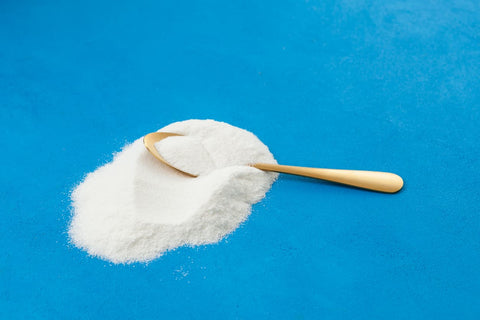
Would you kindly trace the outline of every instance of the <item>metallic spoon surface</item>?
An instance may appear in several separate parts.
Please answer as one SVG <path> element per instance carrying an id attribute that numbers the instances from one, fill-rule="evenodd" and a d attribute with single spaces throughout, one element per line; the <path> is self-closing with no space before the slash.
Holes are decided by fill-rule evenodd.
<path id="1" fill-rule="evenodd" d="M 308 177 L 333 182 L 384 193 L 395 193 L 402 189 L 403 185 L 403 179 L 399 176 L 393 173 L 373 171 L 352 170 L 329 169 L 291 166 L 262 163 L 258 163 L 249 165 L 261 170 L 270 171 Z M 155 132 L 145 135 L 143 141 L 148 151 L 157 159 L 166 165 L 188 176 L 195 178 L 197 176 L 179 169 L 173 166 L 164 159 L 159 153 L 155 147 L 155 143 L 172 136 L 181 136 L 181 134 L 165 132 Z"/>

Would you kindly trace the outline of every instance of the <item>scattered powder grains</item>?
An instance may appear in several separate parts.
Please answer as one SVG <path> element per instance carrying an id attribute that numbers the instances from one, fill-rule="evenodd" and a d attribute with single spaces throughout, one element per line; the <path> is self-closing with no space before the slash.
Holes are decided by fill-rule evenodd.
<path id="1" fill-rule="evenodd" d="M 160 256 L 166 251 L 185 245 L 197 245 L 215 243 L 237 228 L 250 215 L 251 205 L 261 200 L 278 174 L 264 172 L 245 165 L 258 162 L 277 163 L 268 149 L 253 133 L 224 123 L 208 120 L 189 120 L 171 124 L 160 130 L 184 135 L 166 138 L 155 145 L 160 154 L 168 161 L 180 169 L 200 176 L 196 178 L 188 177 L 163 164 L 151 155 L 144 146 L 141 138 L 123 148 L 121 152 L 115 155 L 113 161 L 91 172 L 72 192 L 73 217 L 69 229 L 70 238 L 75 245 L 86 250 L 89 254 L 118 263 L 145 262 Z"/>

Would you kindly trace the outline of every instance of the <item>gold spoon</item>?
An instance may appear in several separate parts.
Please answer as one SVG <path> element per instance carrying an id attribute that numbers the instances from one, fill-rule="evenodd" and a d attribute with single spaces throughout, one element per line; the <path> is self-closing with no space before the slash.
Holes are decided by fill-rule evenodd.
<path id="1" fill-rule="evenodd" d="M 281 165 L 262 163 L 258 163 L 249 165 L 261 170 L 277 172 L 314 178 L 338 183 L 375 191 L 390 193 L 398 192 L 403 186 L 403 181 L 401 177 L 393 173 L 372 171 L 350 170 L 327 169 L 303 167 Z M 179 169 L 173 166 L 164 159 L 158 152 L 154 144 L 170 136 L 181 136 L 180 134 L 164 132 L 155 132 L 145 135 L 143 141 L 145 146 L 150 153 L 163 163 L 190 177 L 197 177 L 197 176 Z"/>

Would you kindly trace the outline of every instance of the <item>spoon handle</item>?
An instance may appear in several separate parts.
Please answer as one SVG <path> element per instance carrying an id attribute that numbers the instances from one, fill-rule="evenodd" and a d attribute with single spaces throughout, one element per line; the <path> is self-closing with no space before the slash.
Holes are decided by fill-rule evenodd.
<path id="1" fill-rule="evenodd" d="M 296 175 L 314 178 L 333 182 L 386 193 L 394 193 L 399 191 L 403 186 L 403 181 L 401 177 L 393 173 L 372 171 L 350 170 L 327 169 L 303 167 L 281 165 L 261 163 L 258 163 L 251 166 L 264 171 L 271 171 Z"/>

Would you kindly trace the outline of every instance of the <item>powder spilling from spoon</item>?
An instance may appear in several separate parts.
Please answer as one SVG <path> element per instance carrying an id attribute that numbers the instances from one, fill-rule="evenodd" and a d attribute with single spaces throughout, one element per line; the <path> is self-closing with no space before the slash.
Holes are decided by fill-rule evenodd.
<path id="1" fill-rule="evenodd" d="M 208 120 L 189 120 L 168 125 L 159 131 L 178 133 L 182 135 L 167 138 L 159 142 L 155 146 L 164 159 L 180 169 L 199 176 L 191 178 L 161 163 L 146 150 L 140 138 L 115 155 L 113 161 L 91 172 L 71 193 L 73 215 L 69 230 L 70 239 L 77 247 L 85 249 L 89 254 L 117 263 L 147 262 L 160 256 L 166 251 L 185 245 L 193 246 L 217 242 L 237 228 L 250 215 L 251 205 L 261 200 L 277 177 L 277 173 L 265 172 L 246 165 L 253 163 L 277 163 L 268 149 L 253 133 L 224 123 Z"/>

